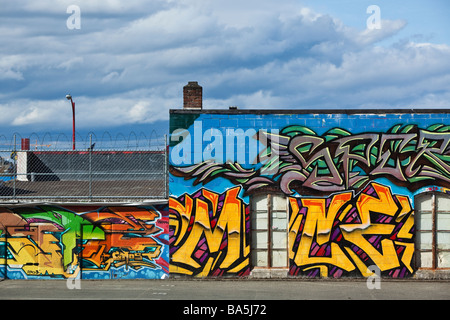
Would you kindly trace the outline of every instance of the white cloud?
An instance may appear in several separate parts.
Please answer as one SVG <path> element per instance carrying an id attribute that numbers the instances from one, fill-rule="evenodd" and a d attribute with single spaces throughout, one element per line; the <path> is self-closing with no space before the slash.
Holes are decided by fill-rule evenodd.
<path id="1" fill-rule="evenodd" d="M 350 38 L 351 37 L 355 43 L 360 45 L 365 46 L 372 44 L 390 37 L 394 35 L 404 28 L 408 23 L 404 20 L 381 20 L 381 29 L 371 29 L 367 28 L 361 31 L 357 30 L 353 30 L 350 28 L 346 28 Z"/>
<path id="2" fill-rule="evenodd" d="M 76 130 L 102 129 L 103 130 L 117 126 L 147 123 L 149 124 L 161 120 L 168 120 L 168 114 L 167 110 L 177 103 L 173 100 L 150 96 L 147 100 L 139 99 L 115 97 L 107 98 L 101 98 L 73 97 L 75 102 Z M 72 128 L 72 113 L 70 104 L 66 99 L 62 98 L 58 100 L 32 100 L 24 99 L 16 100 L 12 103 L 0 104 L 0 112 L 4 115 L 0 120 L 0 126 L 11 125 L 16 127 L 25 128 L 30 131 L 34 131 L 40 128 L 43 131 L 60 131 L 68 128 Z"/>
<path id="3" fill-rule="evenodd" d="M 79 57 L 73 57 L 63 61 L 56 66 L 56 68 L 61 68 L 67 70 L 72 70 L 78 66 L 79 66 L 84 63 L 84 61 L 83 57 Z"/>
<path id="4" fill-rule="evenodd" d="M 6 112 L 7 117 L 2 118 L 0 123 L 3 125 L 11 123 L 14 126 L 41 125 L 50 126 L 54 125 L 58 127 L 58 120 L 66 106 L 62 101 L 35 101 L 23 99 L 19 99 L 6 104 L 0 104 L 0 110 L 7 110 L 10 112 Z"/>
<path id="5" fill-rule="evenodd" d="M 214 108 L 236 105 L 240 108 L 315 108 L 334 107 L 358 108 L 366 106 L 395 107 L 424 106 L 428 103 L 441 107 L 450 107 L 448 91 L 450 84 L 450 47 L 446 44 L 426 43 L 404 39 L 390 46 L 382 42 L 408 28 L 407 20 L 382 20 L 381 30 L 356 29 L 328 14 L 314 11 L 292 0 L 281 3 L 265 0 L 236 1 L 176 0 L 143 2 L 139 0 L 127 1 L 30 1 L 14 6 L 5 3 L 0 14 L 7 22 L 0 27 L 0 107 L 3 125 L 32 126 L 39 128 L 64 128 L 71 125 L 70 107 L 64 97 L 70 91 L 77 103 L 77 124 L 83 129 L 167 120 L 169 108 L 180 108 L 182 103 L 182 87 L 187 81 L 196 80 L 204 87 L 205 107 Z M 66 29 L 67 5 L 80 5 L 82 24 L 80 31 Z"/>
<path id="6" fill-rule="evenodd" d="M 21 59 L 19 56 L 15 55 L 10 55 L 8 56 L 0 57 L 0 80 L 10 79 L 15 80 L 24 80 L 23 75 L 21 71 L 19 70 L 23 67 L 21 67 Z"/>

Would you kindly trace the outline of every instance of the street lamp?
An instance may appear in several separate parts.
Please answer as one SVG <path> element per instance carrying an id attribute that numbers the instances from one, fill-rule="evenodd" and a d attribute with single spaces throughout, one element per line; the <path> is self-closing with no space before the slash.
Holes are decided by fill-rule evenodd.
<path id="1" fill-rule="evenodd" d="M 73 130 L 72 136 L 73 150 L 75 150 L 75 104 L 72 99 L 72 97 L 69 93 L 67 96 L 66 94 L 66 99 L 70 100 L 71 102 L 72 107 L 73 123 Z"/>

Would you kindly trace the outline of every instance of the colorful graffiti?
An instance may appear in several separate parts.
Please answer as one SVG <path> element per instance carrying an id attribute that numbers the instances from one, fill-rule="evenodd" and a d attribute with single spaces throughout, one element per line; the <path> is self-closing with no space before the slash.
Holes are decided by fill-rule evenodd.
<path id="1" fill-rule="evenodd" d="M 405 277 L 413 274 L 412 260 L 414 249 L 414 212 L 409 201 L 408 197 L 392 194 L 390 188 L 376 183 L 372 183 L 360 193 L 355 196 L 352 191 L 339 193 L 326 198 L 289 198 L 290 207 L 289 240 L 290 275 L 297 275 L 335 277 L 356 274 L 367 276 L 371 275 L 370 266 L 377 266 L 383 275 L 394 277 Z"/>
<path id="2" fill-rule="evenodd" d="M 240 211 L 235 213 L 237 219 L 248 224 L 247 229 L 240 229 L 242 247 L 234 260 L 241 262 L 253 256 L 248 251 L 247 238 L 253 235 L 247 212 L 241 209 L 250 205 L 255 194 L 282 193 L 289 203 L 288 240 L 289 274 L 293 276 L 323 277 L 362 276 L 367 277 L 373 274 L 374 266 L 386 277 L 408 277 L 414 273 L 415 232 L 413 203 L 416 194 L 431 191 L 447 192 L 450 188 L 450 127 L 447 113 L 434 111 L 429 113 L 398 113 L 360 112 L 315 113 L 275 112 L 252 112 L 220 113 L 208 112 L 171 114 L 171 131 L 174 135 L 171 146 L 170 180 L 171 246 L 175 258 L 173 270 L 182 274 L 207 276 L 227 273 L 230 269 L 218 267 L 229 253 L 224 241 L 212 240 L 203 234 L 217 233 L 218 238 L 227 232 L 212 227 L 215 204 L 204 192 L 221 197 L 234 188 L 240 188 Z M 251 273 L 253 266 L 246 262 L 244 274 Z M 187 130 L 176 130 L 185 125 Z"/>
<path id="3" fill-rule="evenodd" d="M 243 276 L 249 273 L 249 256 L 250 252 L 249 233 L 250 216 L 248 207 L 239 197 L 241 187 L 234 187 L 221 194 L 203 189 L 192 195 L 185 194 L 177 198 L 172 197 L 169 199 L 170 215 L 170 274 L 176 274 L 191 275 L 199 277 L 233 275 Z"/>
<path id="4" fill-rule="evenodd" d="M 302 126 L 287 126 L 277 134 L 260 131 L 265 137 L 262 141 L 267 141 L 267 154 L 271 155 L 271 160 L 259 168 L 244 168 L 238 163 L 227 163 L 219 164 L 207 159 L 203 162 L 188 166 L 171 166 L 171 173 L 176 176 L 194 180 L 193 184 L 206 183 L 220 176 L 229 180 L 236 185 L 242 185 L 247 192 L 268 186 L 276 186 L 287 195 L 292 195 L 296 192 L 301 195 L 322 193 L 323 194 L 353 189 L 359 191 L 369 182 L 382 177 L 387 178 L 397 185 L 403 186 L 412 191 L 427 185 L 449 186 L 450 180 L 450 126 L 435 124 L 423 130 L 416 125 L 405 125 L 397 124 L 385 133 L 371 133 L 353 134 L 343 128 L 332 128 L 320 137 L 312 129 Z"/>
<path id="5" fill-rule="evenodd" d="M 22 207 L 0 208 L 0 248 L 0 257 L 3 276 L 9 278 L 66 278 L 81 277 L 84 279 L 95 278 L 161 278 L 168 274 L 168 223 L 167 206 L 129 207 L 90 207 L 86 206 L 64 207 L 42 205 L 34 207 Z"/>

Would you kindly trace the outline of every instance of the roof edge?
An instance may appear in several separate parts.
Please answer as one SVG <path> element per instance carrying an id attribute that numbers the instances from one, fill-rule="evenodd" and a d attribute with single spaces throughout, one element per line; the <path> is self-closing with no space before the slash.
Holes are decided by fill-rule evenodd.
<path id="1" fill-rule="evenodd" d="M 204 109 L 200 110 L 186 109 L 170 109 L 169 114 L 364 114 L 368 113 L 377 114 L 405 114 L 409 113 L 418 114 L 434 113 L 438 114 L 443 113 L 450 113 L 450 109 L 425 109 L 421 108 L 417 109 L 411 108 L 406 108 L 402 109 L 315 109 L 311 110 L 301 109 Z"/>

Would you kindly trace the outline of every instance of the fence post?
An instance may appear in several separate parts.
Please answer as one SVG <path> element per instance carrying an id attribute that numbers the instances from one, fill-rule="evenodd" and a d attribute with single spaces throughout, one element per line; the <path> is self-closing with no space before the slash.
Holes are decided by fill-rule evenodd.
<path id="1" fill-rule="evenodd" d="M 14 134 L 14 145 L 13 149 L 14 159 L 14 171 L 13 188 L 13 198 L 15 201 L 16 197 L 16 189 L 17 171 L 17 157 L 16 140 L 16 134 Z"/>
<path id="2" fill-rule="evenodd" d="M 90 146 L 89 149 L 89 200 L 92 201 L 92 148 L 92 133 L 90 133 L 89 138 L 90 139 L 89 146 Z"/>

